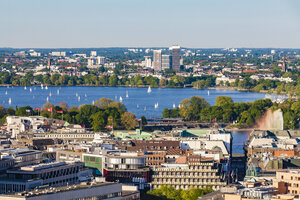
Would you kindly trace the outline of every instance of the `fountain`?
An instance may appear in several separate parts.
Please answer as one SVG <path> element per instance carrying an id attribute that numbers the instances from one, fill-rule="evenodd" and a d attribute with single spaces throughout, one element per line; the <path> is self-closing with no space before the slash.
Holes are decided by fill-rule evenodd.
<path id="1" fill-rule="evenodd" d="M 273 111 L 270 109 L 268 110 L 267 110 L 265 114 L 261 117 L 257 124 L 257 128 L 261 130 L 283 130 L 283 114 L 281 110 L 282 109 L 275 110 L 277 111 Z"/>

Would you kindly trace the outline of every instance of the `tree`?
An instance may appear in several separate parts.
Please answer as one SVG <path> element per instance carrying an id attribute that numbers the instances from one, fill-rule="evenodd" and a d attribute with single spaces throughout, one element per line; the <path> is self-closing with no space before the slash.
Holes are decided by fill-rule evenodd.
<path id="1" fill-rule="evenodd" d="M 136 116 L 133 114 L 129 112 L 125 112 L 122 116 L 121 118 L 121 122 L 124 127 L 128 130 L 130 130 L 136 128 Z"/>
<path id="2" fill-rule="evenodd" d="M 221 106 L 221 107 L 227 104 L 233 104 L 233 101 L 231 97 L 225 96 L 218 96 L 215 101 L 216 101 L 216 106 Z"/>
<path id="3" fill-rule="evenodd" d="M 96 113 L 91 116 L 92 121 L 91 124 L 94 131 L 101 131 L 105 130 L 105 127 L 107 123 L 107 114 L 105 112 L 101 111 L 100 111 Z"/>

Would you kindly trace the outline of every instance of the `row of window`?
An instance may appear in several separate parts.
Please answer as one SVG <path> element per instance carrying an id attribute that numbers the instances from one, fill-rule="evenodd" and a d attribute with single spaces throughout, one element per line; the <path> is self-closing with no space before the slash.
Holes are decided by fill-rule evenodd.
<path id="1" fill-rule="evenodd" d="M 159 172 L 157 173 L 156 171 L 155 175 L 164 176 L 216 176 L 216 173 L 214 172 Z"/>

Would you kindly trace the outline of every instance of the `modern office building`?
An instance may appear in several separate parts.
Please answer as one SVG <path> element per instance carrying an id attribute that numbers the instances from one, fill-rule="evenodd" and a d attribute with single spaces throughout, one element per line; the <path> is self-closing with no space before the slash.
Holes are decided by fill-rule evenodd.
<path id="1" fill-rule="evenodd" d="M 170 69 L 170 56 L 168 55 L 162 55 L 162 70 Z"/>
<path id="2" fill-rule="evenodd" d="M 153 63 L 152 65 L 154 70 L 157 71 L 161 71 L 162 67 L 162 59 L 161 50 L 154 50 L 153 53 Z"/>
<path id="3" fill-rule="evenodd" d="M 180 71 L 180 46 L 173 46 L 169 48 L 170 62 L 170 68 L 175 71 Z"/>
<path id="4" fill-rule="evenodd" d="M 203 160 L 199 157 L 193 157 L 189 158 L 187 162 L 182 164 L 181 163 L 173 164 L 167 164 L 163 167 L 153 168 L 154 173 L 152 177 L 153 181 L 151 182 L 153 189 L 158 188 L 162 186 L 171 186 L 177 189 L 188 189 L 192 187 L 197 188 L 204 188 L 211 185 L 213 190 L 218 190 L 227 183 L 223 179 L 224 173 L 221 172 L 221 166 L 217 163 L 212 160 Z"/>
<path id="5" fill-rule="evenodd" d="M 88 200 L 104 199 L 113 200 L 121 200 L 128 195 L 123 195 L 122 190 L 122 185 L 119 183 L 109 183 L 105 182 L 103 183 L 90 183 L 78 184 L 70 186 L 55 187 L 49 188 L 37 189 L 29 191 L 10 194 L 0 195 L 0 200 L 75 200 L 79 200 L 83 199 Z M 140 199 L 138 191 L 134 192 L 134 191 L 130 194 L 135 194 L 136 198 L 131 198 L 131 200 L 136 200 Z"/>
<path id="6" fill-rule="evenodd" d="M 7 170 L 5 176 L 0 177 L 0 193 L 4 193 L 21 192 L 25 190 L 29 190 L 39 186 L 46 185 L 54 187 L 67 185 L 74 184 L 84 181 L 90 180 L 92 176 L 91 170 L 84 168 L 84 163 L 80 162 L 68 162 L 70 163 L 62 162 L 55 162 L 53 163 L 49 163 L 34 165 L 25 166 L 20 168 L 12 169 Z"/>
<path id="7" fill-rule="evenodd" d="M 145 155 L 138 155 L 138 153 L 115 153 L 106 155 L 105 156 L 104 167 L 103 171 L 103 175 L 106 179 L 106 181 L 113 182 L 117 182 L 124 183 L 130 185 L 136 185 L 140 189 L 144 189 L 145 187 L 149 187 L 150 177 L 150 171 L 149 167 L 145 166 Z"/>

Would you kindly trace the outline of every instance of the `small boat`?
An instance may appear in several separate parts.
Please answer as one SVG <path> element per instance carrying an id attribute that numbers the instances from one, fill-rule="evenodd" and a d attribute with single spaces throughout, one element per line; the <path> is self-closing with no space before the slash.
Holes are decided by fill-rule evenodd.
<path id="1" fill-rule="evenodd" d="M 209 97 L 210 93 L 208 90 L 208 95 Z"/>
<path id="2" fill-rule="evenodd" d="M 96 104 L 95 103 L 94 99 L 92 102 L 92 105 Z"/>
<path id="3" fill-rule="evenodd" d="M 57 91 L 57 95 L 59 95 L 60 91 L 58 89 Z"/>
<path id="4" fill-rule="evenodd" d="M 80 96 L 78 96 L 78 102 L 80 102 Z"/>
<path id="5" fill-rule="evenodd" d="M 87 97 L 87 94 L 85 92 L 85 97 Z"/>
<path id="6" fill-rule="evenodd" d="M 49 94 L 50 98 L 52 95 L 51 91 Z"/>
<path id="7" fill-rule="evenodd" d="M 126 98 L 129 98 L 128 91 L 126 91 Z"/>
<path id="8" fill-rule="evenodd" d="M 123 99 L 121 96 L 120 97 L 119 101 L 122 103 Z"/>
<path id="9" fill-rule="evenodd" d="M 27 87 L 25 85 L 24 90 L 27 90 Z"/>
<path id="10" fill-rule="evenodd" d="M 30 92 L 32 92 L 32 88 L 30 88 Z"/>
<path id="11" fill-rule="evenodd" d="M 43 84 L 41 84 L 41 88 L 43 91 L 44 87 L 43 89 Z"/>
<path id="12" fill-rule="evenodd" d="M 147 93 L 151 93 L 152 91 L 150 86 L 149 85 L 147 92 Z"/>
<path id="13" fill-rule="evenodd" d="M 158 102 L 157 102 L 154 107 L 156 110 L 158 107 Z"/>
<path id="14" fill-rule="evenodd" d="M 48 90 L 48 87 L 46 85 L 45 89 Z"/>
<path id="15" fill-rule="evenodd" d="M 8 92 L 6 90 L 5 95 L 8 95 Z"/>
<path id="16" fill-rule="evenodd" d="M 76 93 L 76 97 L 78 97 L 78 93 Z"/>
<path id="17" fill-rule="evenodd" d="M 173 105 L 173 109 L 177 108 L 176 107 L 174 103 Z"/>
<path id="18" fill-rule="evenodd" d="M 137 104 L 137 109 L 139 109 L 139 104 Z"/>
<path id="19" fill-rule="evenodd" d="M 47 96 L 46 101 L 49 102 L 49 97 L 48 98 Z"/>
<path id="20" fill-rule="evenodd" d="M 9 104 L 10 106 L 12 102 L 12 101 L 10 97 L 8 102 Z"/>

